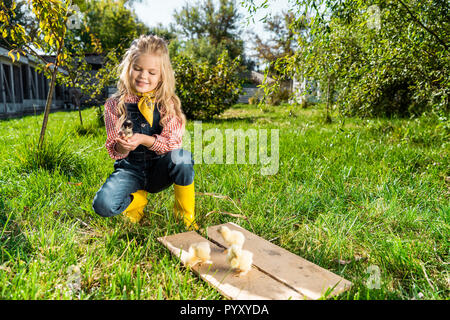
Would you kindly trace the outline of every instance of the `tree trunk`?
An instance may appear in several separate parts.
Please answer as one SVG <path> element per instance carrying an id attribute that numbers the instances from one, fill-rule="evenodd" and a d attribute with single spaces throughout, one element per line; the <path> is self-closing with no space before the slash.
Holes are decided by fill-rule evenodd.
<path id="1" fill-rule="evenodd" d="M 55 83 L 57 68 L 56 64 L 52 74 L 51 82 L 48 94 L 44 113 L 44 117 L 41 129 L 39 142 L 38 147 L 40 150 L 42 146 L 44 141 L 45 133 L 46 129 L 51 106 L 52 99 Z"/>
<path id="2" fill-rule="evenodd" d="M 44 113 L 44 117 L 41 129 L 38 147 L 38 151 L 42 148 L 45 136 L 46 127 L 47 127 L 48 118 L 50 111 L 53 94 L 55 85 L 56 77 L 56 75 L 58 71 L 59 57 L 61 50 L 62 46 L 57 50 L 56 59 L 52 75 L 49 91 L 47 97 L 46 105 Z"/>

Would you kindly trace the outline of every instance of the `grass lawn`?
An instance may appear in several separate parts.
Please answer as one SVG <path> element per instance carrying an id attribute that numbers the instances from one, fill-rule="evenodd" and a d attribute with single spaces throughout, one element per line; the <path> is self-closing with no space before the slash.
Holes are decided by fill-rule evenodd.
<path id="1" fill-rule="evenodd" d="M 285 105 L 260 107 L 237 104 L 219 117 L 202 123 L 202 130 L 216 129 L 223 133 L 228 129 L 279 129 L 279 170 L 273 175 L 261 175 L 261 164 L 217 164 L 195 163 L 196 213 L 201 227 L 232 221 L 274 243 L 353 282 L 353 288 L 335 299 L 448 299 L 450 290 L 449 255 L 450 137 L 448 128 L 431 119 L 341 119 L 333 113 L 334 123 L 325 125 L 322 105 L 301 110 Z M 85 128 L 81 131 L 77 112 L 57 112 L 50 115 L 46 138 L 50 143 L 45 150 L 46 168 L 39 168 L 32 156 L 40 131 L 43 115 L 0 121 L 0 299 L 223 299 L 219 293 L 182 266 L 155 238 L 186 230 L 172 216 L 173 186 L 156 195 L 150 195 L 145 217 L 137 226 L 120 217 L 104 218 L 96 215 L 91 208 L 92 198 L 114 168 L 104 146 L 106 130 L 96 124 L 95 108 L 83 110 Z M 194 134 L 194 123 L 189 121 L 188 131 Z M 247 219 L 232 216 L 226 213 L 239 214 Z M 213 197 L 212 193 L 230 198 Z M 203 147 L 211 142 L 203 141 Z"/>

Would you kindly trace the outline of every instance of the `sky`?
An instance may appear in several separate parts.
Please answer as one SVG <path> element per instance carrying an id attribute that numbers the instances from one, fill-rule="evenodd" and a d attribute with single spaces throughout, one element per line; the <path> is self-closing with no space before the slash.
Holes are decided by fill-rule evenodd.
<path id="1" fill-rule="evenodd" d="M 151 27 L 155 26 L 160 23 L 167 27 L 170 23 L 174 23 L 173 14 L 175 10 L 179 11 L 188 0 L 142 0 L 141 3 L 137 2 L 134 3 L 133 7 L 139 19 L 148 26 Z M 254 24 L 251 20 L 247 26 L 247 18 L 249 15 L 248 10 L 240 5 L 241 0 L 236 0 L 236 4 L 243 17 L 241 28 L 243 32 L 242 34 L 242 38 L 246 43 L 246 49 L 249 50 L 250 48 L 249 44 L 251 39 L 245 30 L 253 30 L 263 39 L 267 39 L 268 35 L 264 30 L 262 21 L 257 21 L 268 13 L 271 14 L 281 13 L 282 10 L 288 10 L 289 0 L 269 0 L 269 9 L 260 9 L 254 19 Z M 194 4 L 200 1 L 198 0 L 189 0 L 189 4 Z M 254 1 L 258 4 L 262 1 Z"/>

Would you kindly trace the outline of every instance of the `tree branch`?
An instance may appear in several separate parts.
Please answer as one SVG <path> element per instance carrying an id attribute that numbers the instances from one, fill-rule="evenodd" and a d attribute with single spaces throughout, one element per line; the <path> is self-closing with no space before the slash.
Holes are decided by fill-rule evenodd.
<path id="1" fill-rule="evenodd" d="M 444 47 L 448 52 L 449 48 L 447 44 L 434 32 L 423 24 L 410 10 L 406 4 L 401 0 L 398 1 L 405 7 L 405 8 L 410 15 L 416 23 L 417 23 L 424 29 L 429 33 L 435 37 Z"/>

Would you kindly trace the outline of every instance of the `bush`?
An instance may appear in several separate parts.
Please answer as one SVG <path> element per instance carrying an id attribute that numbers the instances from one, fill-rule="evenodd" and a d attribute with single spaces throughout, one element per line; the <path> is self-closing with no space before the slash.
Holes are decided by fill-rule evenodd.
<path id="1" fill-rule="evenodd" d="M 71 150 L 71 146 L 74 144 L 69 141 L 69 137 L 66 133 L 66 135 L 55 137 L 48 136 L 44 141 L 43 145 L 39 149 L 37 139 L 31 139 L 23 143 L 18 151 L 19 164 L 22 169 L 27 172 L 41 169 L 49 171 L 59 171 L 69 176 L 78 176 L 82 174 L 82 172 L 87 170 L 85 161 L 82 159 L 81 155 Z"/>
<path id="2" fill-rule="evenodd" d="M 199 63 L 182 54 L 174 57 L 172 61 L 176 79 L 176 92 L 182 103 L 182 108 L 188 119 L 208 119 L 223 112 L 237 102 L 242 89 L 242 81 L 238 78 L 239 59 L 230 60 L 227 51 L 223 51 L 215 65 L 211 65 L 207 62 Z"/>

